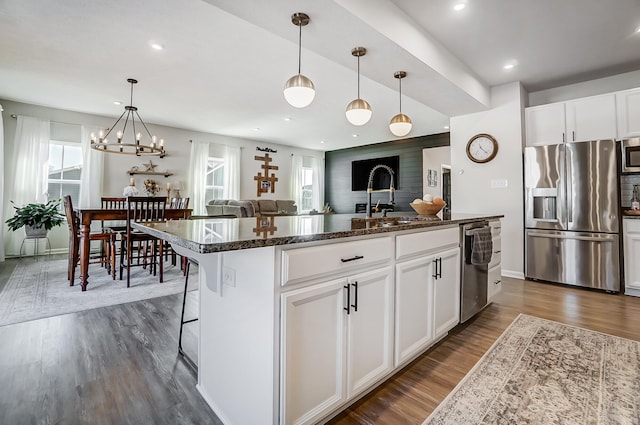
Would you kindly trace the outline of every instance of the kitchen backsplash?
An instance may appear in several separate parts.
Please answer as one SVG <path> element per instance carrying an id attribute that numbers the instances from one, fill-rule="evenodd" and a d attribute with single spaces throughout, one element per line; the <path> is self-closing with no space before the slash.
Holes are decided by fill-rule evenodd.
<path id="1" fill-rule="evenodd" d="M 631 201 L 633 194 L 633 185 L 640 185 L 640 175 L 622 175 L 620 182 L 621 200 L 621 204 L 622 208 L 630 208 Z"/>

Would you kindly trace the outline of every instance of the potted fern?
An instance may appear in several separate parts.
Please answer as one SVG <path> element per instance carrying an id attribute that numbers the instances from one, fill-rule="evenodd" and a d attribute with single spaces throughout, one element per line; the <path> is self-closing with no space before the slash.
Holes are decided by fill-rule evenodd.
<path id="1" fill-rule="evenodd" d="M 58 209 L 60 204 L 60 199 L 55 200 L 51 200 L 46 203 L 32 203 L 22 207 L 18 207 L 11 201 L 15 210 L 14 216 L 5 221 L 11 231 L 15 231 L 24 227 L 28 238 L 34 238 L 45 237 L 48 231 L 55 227 L 64 224 L 64 217 L 60 214 Z"/>

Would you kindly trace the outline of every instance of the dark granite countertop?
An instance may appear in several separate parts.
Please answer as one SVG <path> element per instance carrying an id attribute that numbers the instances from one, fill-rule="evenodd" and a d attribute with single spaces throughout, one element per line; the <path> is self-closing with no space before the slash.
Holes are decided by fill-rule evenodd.
<path id="1" fill-rule="evenodd" d="M 198 253 L 208 253 L 323 240 L 335 239 L 405 230 L 443 226 L 454 224 L 463 224 L 476 221 L 498 219 L 504 215 L 456 213 L 441 213 L 437 216 L 427 217 L 405 212 L 395 212 L 384 218 L 365 219 L 364 214 L 341 214 L 231 218 L 214 218 L 187 220 L 177 220 L 155 223 L 132 223 L 133 227 L 139 230 Z"/>

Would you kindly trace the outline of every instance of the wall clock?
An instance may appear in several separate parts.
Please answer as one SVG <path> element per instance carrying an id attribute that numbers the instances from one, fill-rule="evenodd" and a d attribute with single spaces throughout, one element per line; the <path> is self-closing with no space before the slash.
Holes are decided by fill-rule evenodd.
<path id="1" fill-rule="evenodd" d="M 478 163 L 486 163 L 494 159 L 498 151 L 498 143 L 494 137 L 485 133 L 474 135 L 467 143 L 466 150 L 467 155 L 471 161 Z"/>

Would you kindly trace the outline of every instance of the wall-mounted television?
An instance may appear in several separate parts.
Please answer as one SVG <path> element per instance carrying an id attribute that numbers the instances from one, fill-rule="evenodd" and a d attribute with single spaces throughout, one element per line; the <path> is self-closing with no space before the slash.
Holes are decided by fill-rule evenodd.
<path id="1" fill-rule="evenodd" d="M 358 191 L 367 189 L 369 175 L 372 168 L 379 164 L 388 165 L 394 172 L 394 186 L 397 190 L 400 186 L 399 179 L 399 156 L 386 157 L 352 161 L 352 191 Z M 390 185 L 390 177 L 388 172 L 382 168 L 376 171 L 373 180 L 373 190 L 387 189 Z"/>

